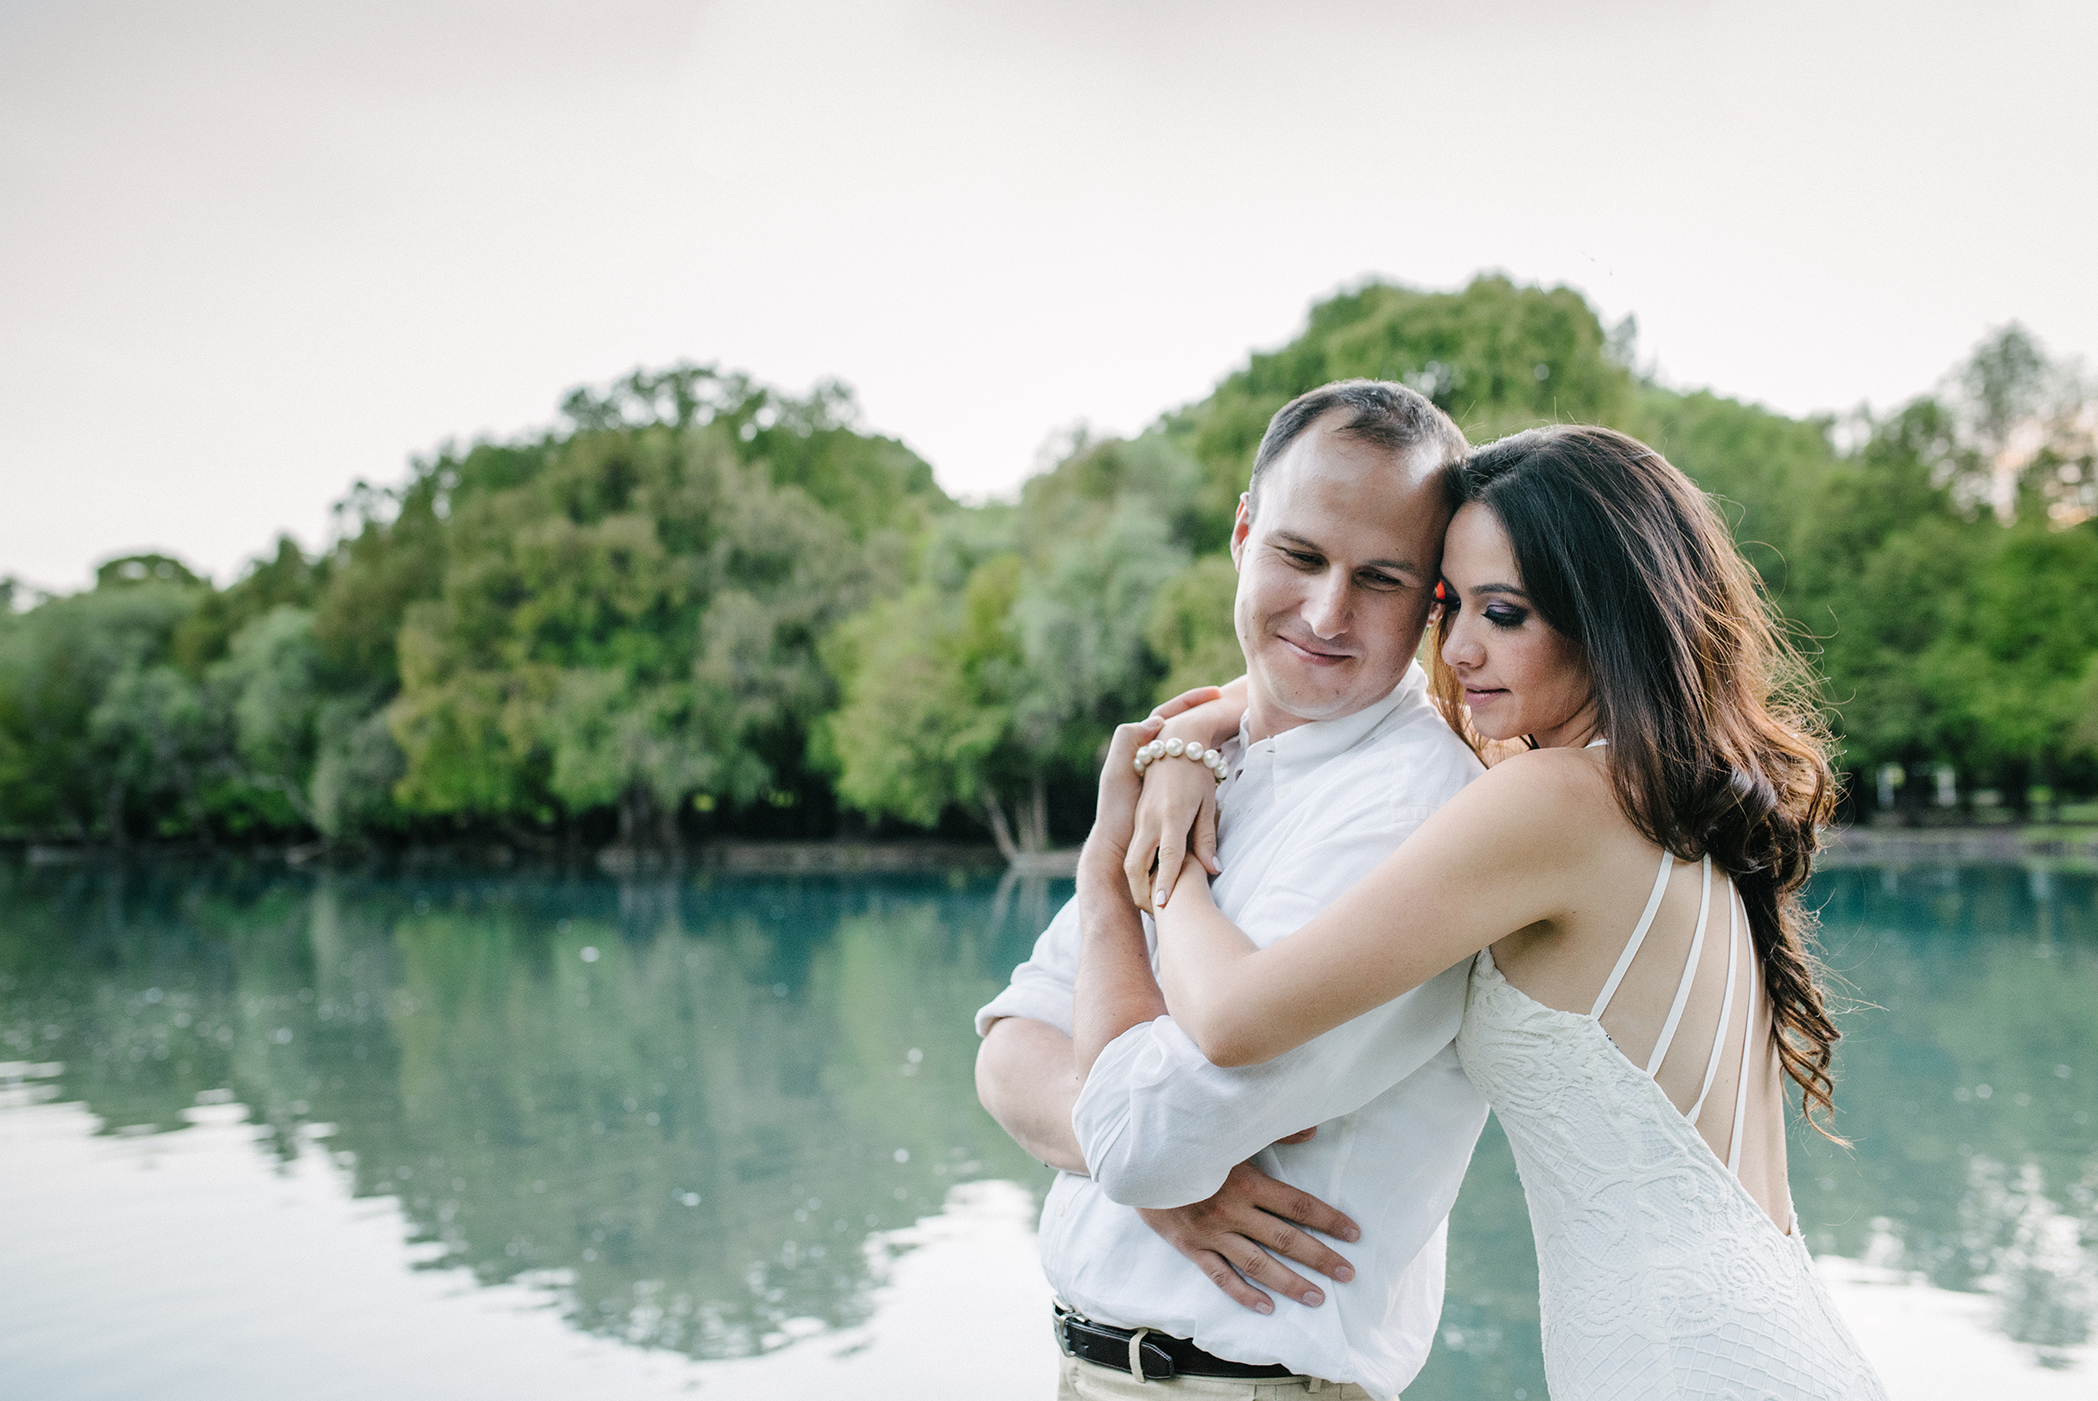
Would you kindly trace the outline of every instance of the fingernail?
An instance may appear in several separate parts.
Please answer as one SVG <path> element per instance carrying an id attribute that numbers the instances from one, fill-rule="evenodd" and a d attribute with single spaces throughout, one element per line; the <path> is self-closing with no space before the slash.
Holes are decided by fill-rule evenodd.
<path id="1" fill-rule="evenodd" d="M 1264 1314 L 1269 1314 L 1273 1312 L 1273 1302 L 1265 1298 L 1261 1298 L 1256 1302 L 1254 1306 L 1256 1310 Z"/>
<path id="2" fill-rule="evenodd" d="M 1331 1274 L 1337 1282 L 1344 1283 L 1351 1281 L 1354 1276 L 1352 1268 L 1344 1264 L 1335 1269 Z"/>
<path id="3" fill-rule="evenodd" d="M 1343 1234 L 1343 1238 L 1351 1243 L 1360 1240 L 1360 1229 L 1352 1225 L 1347 1228 Z"/>
<path id="4" fill-rule="evenodd" d="M 1301 1296 L 1302 1300 L 1307 1306 L 1316 1307 L 1323 1303 L 1323 1296 L 1318 1290 L 1308 1290 Z"/>

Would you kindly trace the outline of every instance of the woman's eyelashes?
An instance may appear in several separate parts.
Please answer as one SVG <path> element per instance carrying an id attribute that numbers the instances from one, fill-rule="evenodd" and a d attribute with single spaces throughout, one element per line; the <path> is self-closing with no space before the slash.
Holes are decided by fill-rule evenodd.
<path id="1" fill-rule="evenodd" d="M 1520 628 L 1529 616 L 1528 610 L 1504 603 L 1494 603 L 1486 606 L 1482 611 L 1482 616 L 1497 628 L 1508 630 Z"/>

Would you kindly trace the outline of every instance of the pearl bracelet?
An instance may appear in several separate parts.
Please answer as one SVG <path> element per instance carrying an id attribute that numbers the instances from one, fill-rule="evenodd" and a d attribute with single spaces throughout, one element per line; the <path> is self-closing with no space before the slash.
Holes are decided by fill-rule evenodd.
<path id="1" fill-rule="evenodd" d="M 1138 749 L 1134 761 L 1136 772 L 1142 775 L 1154 761 L 1162 757 L 1180 757 L 1190 759 L 1207 767 L 1219 785 L 1227 778 L 1226 763 L 1219 750 L 1205 747 L 1195 742 L 1187 742 L 1177 739 L 1154 740 Z"/>

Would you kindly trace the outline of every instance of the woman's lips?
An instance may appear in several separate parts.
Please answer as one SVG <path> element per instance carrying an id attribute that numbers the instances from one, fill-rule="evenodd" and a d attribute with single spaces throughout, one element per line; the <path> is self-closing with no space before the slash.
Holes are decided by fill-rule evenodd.
<path id="1" fill-rule="evenodd" d="M 1468 686 L 1464 688 L 1466 700 L 1469 705 L 1476 706 L 1490 702 L 1509 693 L 1503 688 L 1476 688 Z"/>

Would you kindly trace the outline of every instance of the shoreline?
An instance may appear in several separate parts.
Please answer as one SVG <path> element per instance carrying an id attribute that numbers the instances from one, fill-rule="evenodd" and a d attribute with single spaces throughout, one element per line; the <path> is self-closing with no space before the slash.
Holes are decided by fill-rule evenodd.
<path id="1" fill-rule="evenodd" d="M 1832 829 L 1816 863 L 1817 869 L 1874 866 L 1999 864 L 2078 872 L 2098 872 L 2098 826 L 2052 824 L 2003 824 L 1984 826 L 1911 827 L 1869 825 Z"/>
<path id="2" fill-rule="evenodd" d="M 32 867 L 102 864 L 112 861 L 207 857 L 282 864 L 293 869 L 389 868 L 403 871 L 562 866 L 620 877 L 689 874 L 707 876 L 832 876 L 959 873 L 1067 880 L 1076 874 L 1077 847 L 1030 853 L 1008 863 L 993 846 L 934 841 L 788 840 L 720 840 L 667 849 L 610 847 L 565 858 L 550 857 L 497 842 L 409 847 L 396 851 L 330 851 L 319 845 L 204 848 L 189 844 L 136 844 L 119 851 L 104 845 L 0 840 L 0 853 Z M 2098 825 L 1999 824 L 1986 826 L 1907 827 L 1870 825 L 1831 829 L 1816 869 L 1881 866 L 1998 864 L 2098 874 Z"/>

